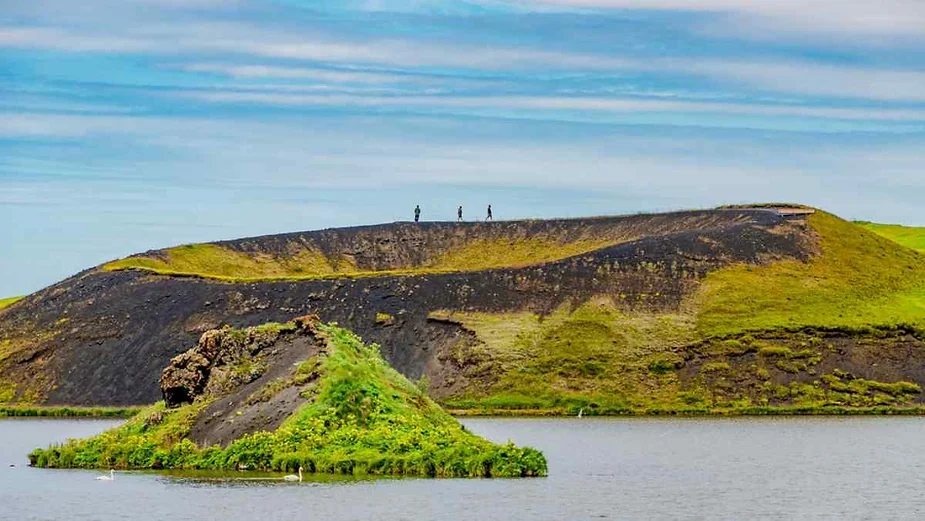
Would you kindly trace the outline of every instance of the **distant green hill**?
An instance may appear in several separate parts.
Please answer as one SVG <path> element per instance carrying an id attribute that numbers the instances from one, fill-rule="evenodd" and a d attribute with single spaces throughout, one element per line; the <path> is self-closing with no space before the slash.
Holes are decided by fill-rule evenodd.
<path id="1" fill-rule="evenodd" d="M 896 242 L 902 245 L 916 250 L 925 253 L 925 227 L 917 227 L 888 224 L 882 224 L 866 222 L 858 222 L 857 224 L 864 228 Z"/>
<path id="2" fill-rule="evenodd" d="M 473 355 L 502 376 L 484 391 L 448 401 L 449 406 L 461 409 L 574 409 L 595 404 L 608 411 L 695 411 L 722 405 L 732 410 L 777 404 L 809 410 L 831 406 L 869 406 L 908 403 L 917 393 L 879 393 L 881 383 L 855 378 L 871 369 L 863 364 L 880 364 L 876 376 L 890 382 L 907 380 L 925 360 L 905 359 L 910 350 L 920 357 L 925 328 L 925 257 L 825 212 L 817 212 L 805 221 L 813 235 L 814 256 L 809 260 L 781 259 L 758 264 L 736 263 L 709 273 L 676 311 L 622 310 L 619 301 L 602 295 L 575 308 L 563 307 L 550 315 L 441 312 L 433 317 L 459 324 L 476 335 L 481 343 Z M 847 383 L 834 375 L 850 376 L 858 392 L 845 392 Z M 864 363 L 852 358 L 863 352 Z"/>

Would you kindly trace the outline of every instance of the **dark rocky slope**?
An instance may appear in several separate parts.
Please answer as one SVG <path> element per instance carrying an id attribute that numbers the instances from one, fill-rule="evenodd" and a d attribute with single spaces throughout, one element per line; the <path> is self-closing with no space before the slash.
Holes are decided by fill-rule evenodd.
<path id="1" fill-rule="evenodd" d="M 607 234 L 641 238 L 545 264 L 467 272 L 297 281 L 230 283 L 198 278 L 162 276 L 135 270 L 118 271 L 88 270 L 32 295 L 0 313 L 0 378 L 19 400 L 59 404 L 94 405 L 143 404 L 159 400 L 158 377 L 169 360 L 189 347 L 204 331 L 224 325 L 244 327 L 311 313 L 354 330 L 366 340 L 381 344 L 384 356 L 397 370 L 412 378 L 427 375 L 435 397 L 453 395 L 466 388 L 472 375 L 455 366 L 466 362 L 448 355 L 472 333 L 457 324 L 428 318 L 437 310 L 547 313 L 566 303 L 581 303 L 594 296 L 609 295 L 625 310 L 677 310 L 706 273 L 734 263 L 760 264 L 782 259 L 808 260 L 814 253 L 814 238 L 800 220 L 788 221 L 772 210 L 727 209 L 655 215 L 554 221 L 533 221 L 456 225 L 441 223 L 419 225 L 400 224 L 247 239 L 224 244 L 243 250 L 281 251 L 290 240 L 309 238 L 322 249 L 349 253 L 359 266 L 378 269 L 416 266 L 454 242 L 493 235 L 561 238 L 570 234 Z"/>

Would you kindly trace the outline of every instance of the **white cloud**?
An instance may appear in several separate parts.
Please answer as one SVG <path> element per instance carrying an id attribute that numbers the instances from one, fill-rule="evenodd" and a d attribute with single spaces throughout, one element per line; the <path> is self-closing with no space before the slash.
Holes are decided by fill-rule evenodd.
<path id="1" fill-rule="evenodd" d="M 171 152 L 154 157 L 139 156 L 135 162 L 103 157 L 100 164 L 83 166 L 114 174 L 113 164 L 142 176 L 154 172 L 170 172 L 192 186 L 210 177 L 223 186 L 253 183 L 258 171 L 261 186 L 295 186 L 327 188 L 354 188 L 406 183 L 600 188 L 615 189 L 626 187 L 647 191 L 655 189 L 678 190 L 690 183 L 760 185 L 775 175 L 785 176 L 798 184 L 807 176 L 851 184 L 871 179 L 875 171 L 887 181 L 910 183 L 925 189 L 919 168 L 925 157 L 921 139 L 871 142 L 860 148 L 837 137 L 808 139 L 801 135 L 781 135 L 765 140 L 686 132 L 682 135 L 640 135 L 618 130 L 571 136 L 565 129 L 552 140 L 540 140 L 475 133 L 461 139 L 458 132 L 475 124 L 470 122 L 451 123 L 425 118 L 403 118 L 401 126 L 368 118 L 351 118 L 335 123 L 306 119 L 286 122 L 195 118 L 22 114 L 0 113 L 0 121 L 15 123 L 13 128 L 0 127 L 0 131 L 26 131 L 27 136 L 71 137 L 85 140 L 114 137 L 141 145 L 153 145 Z M 486 131 L 499 123 L 481 122 L 479 128 Z"/>
<path id="2" fill-rule="evenodd" d="M 343 66 L 369 66 L 413 70 L 430 67 L 459 67 L 494 72 L 527 69 L 535 72 L 578 71 L 594 74 L 627 72 L 687 74 L 747 85 L 764 91 L 808 95 L 832 96 L 885 101 L 925 101 L 925 72 L 864 66 L 839 66 L 801 61 L 719 61 L 712 58 L 690 58 L 683 61 L 669 58 L 643 60 L 630 57 L 530 49 L 439 44 L 410 40 L 348 41 L 315 35 L 309 36 L 233 23 L 202 23 L 198 24 L 148 24 L 122 34 L 117 31 L 98 32 L 69 28 L 39 27 L 0 27 L 0 47 L 51 49 L 69 52 L 140 53 L 183 56 L 198 53 L 244 54 L 258 60 L 244 65 L 203 62 L 180 66 L 190 71 L 221 73 L 240 79 L 270 78 L 315 80 L 337 83 L 373 83 L 413 81 L 409 75 L 376 71 L 327 70 L 320 68 L 284 66 L 260 63 L 259 59 L 294 59 L 315 61 Z"/>
<path id="3" fill-rule="evenodd" d="M 864 67 L 849 67 L 801 62 L 745 62 L 702 60 L 696 60 L 686 64 L 677 63 L 671 66 L 696 74 L 741 82 L 764 90 L 809 95 L 830 96 L 887 101 L 906 101 L 925 102 L 925 72 Z"/>
<path id="4" fill-rule="evenodd" d="M 42 49 L 51 49 L 69 52 L 104 52 L 125 53 L 144 52 L 163 49 L 165 45 L 150 41 L 129 36 L 123 37 L 113 34 L 104 35 L 88 33 L 58 28 L 36 27 L 0 27 L 0 47 L 11 48 Z"/>
<path id="5" fill-rule="evenodd" d="M 640 65 L 636 60 L 622 58 L 492 46 L 450 45 L 403 39 L 384 39 L 372 41 L 352 41 L 310 36 L 243 24 L 205 22 L 190 24 L 156 24 L 134 27 L 132 31 L 121 35 L 111 30 L 97 31 L 85 29 L 34 27 L 0 27 L 0 47 L 13 48 L 48 49 L 69 52 L 148 52 L 169 55 L 180 55 L 195 52 L 222 52 L 274 58 L 309 60 L 338 63 L 376 64 L 404 67 L 425 67 L 432 66 L 480 68 L 495 71 L 527 67 L 618 70 Z M 279 70 L 266 69 L 262 73 L 283 73 Z M 253 69 L 252 74 L 261 72 Z"/>
<path id="6" fill-rule="evenodd" d="M 532 6 L 571 8 L 622 9 L 726 13 L 752 19 L 780 31 L 798 31 L 869 35 L 905 35 L 919 37 L 925 33 L 925 3 L 920 0 L 543 0 L 519 1 L 515 0 L 511 3 L 528 9 Z"/>
<path id="7" fill-rule="evenodd" d="M 769 105 L 667 100 L 661 99 L 623 99 L 592 97 L 514 96 L 355 96 L 339 94 L 326 95 L 271 92 L 224 91 L 184 92 L 176 95 L 212 102 L 241 103 L 253 103 L 288 106 L 325 106 L 387 108 L 426 108 L 438 111 L 449 109 L 489 109 L 510 110 L 611 112 L 615 113 L 648 112 L 703 113 L 824 118 L 847 120 L 895 121 L 925 121 L 925 110 L 917 110 L 893 108 L 847 108 L 791 105 Z"/>
<path id="8" fill-rule="evenodd" d="M 194 64 L 179 65 L 174 68 L 192 72 L 203 72 L 220 74 L 236 78 L 253 79 L 275 78 L 280 79 L 305 79 L 327 81 L 341 83 L 390 83 L 406 81 L 415 79 L 405 75 L 358 71 L 357 72 L 311 68 L 271 66 L 257 64 L 249 65 L 230 65 L 218 63 L 196 63 Z"/>

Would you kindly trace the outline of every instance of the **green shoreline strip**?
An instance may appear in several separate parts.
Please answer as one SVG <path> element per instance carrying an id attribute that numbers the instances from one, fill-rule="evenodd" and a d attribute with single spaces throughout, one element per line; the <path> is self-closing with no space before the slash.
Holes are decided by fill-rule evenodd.
<path id="1" fill-rule="evenodd" d="M 613 417 L 662 417 L 666 416 L 685 417 L 810 416 L 877 415 L 888 416 L 893 415 L 912 416 L 925 415 L 925 406 L 901 407 L 863 407 L 855 408 L 839 406 L 805 407 L 751 407 L 736 409 L 725 408 L 709 409 L 649 409 L 614 411 L 599 411 L 593 408 L 581 408 L 582 416 Z M 86 418 L 129 418 L 148 407 L 82 407 L 0 406 L 0 418 L 31 417 Z M 579 409 L 565 408 L 539 409 L 482 408 L 448 408 L 447 412 L 456 417 L 571 417 L 578 415 Z"/>
<path id="2" fill-rule="evenodd" d="M 925 416 L 925 406 L 905 407 L 869 407 L 855 408 L 839 406 L 830 407 L 752 407 L 740 409 L 651 409 L 601 412 L 591 408 L 581 408 L 582 416 L 611 417 L 737 417 L 760 416 L 911 416 Z M 70 418 L 130 418 L 146 407 L 105 408 L 95 407 L 66 407 L 0 406 L 0 418 L 24 418 L 33 417 Z M 578 410 L 566 409 L 514 409 L 492 408 L 458 409 L 448 408 L 447 412 L 456 417 L 522 417 L 526 418 L 559 417 L 571 417 L 578 415 Z"/>
<path id="3" fill-rule="evenodd" d="M 780 407 L 749 407 L 734 409 L 649 409 L 600 412 L 591 408 L 580 409 L 583 417 L 593 416 L 600 417 L 663 417 L 667 416 L 678 417 L 747 417 L 770 416 L 925 416 L 925 406 L 901 407 L 859 407 L 829 406 L 814 407 L 782 406 Z M 577 416 L 579 409 L 499 409 L 495 408 L 473 409 L 459 409 L 447 408 L 447 412 L 456 417 L 572 417 Z"/>
<path id="4" fill-rule="evenodd" d="M 133 406 L 125 407 L 102 407 L 42 406 L 0 405 L 0 418 L 29 417 L 84 418 L 130 418 L 145 408 Z"/>

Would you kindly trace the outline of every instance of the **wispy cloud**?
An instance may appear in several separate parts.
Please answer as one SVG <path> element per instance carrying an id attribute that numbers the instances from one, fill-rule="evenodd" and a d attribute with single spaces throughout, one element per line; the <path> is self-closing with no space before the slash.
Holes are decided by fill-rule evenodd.
<path id="1" fill-rule="evenodd" d="M 61 52 L 142 53 L 169 56 L 221 53 L 270 60 L 298 60 L 360 68 L 353 71 L 261 63 L 235 64 L 204 62 L 176 65 L 180 69 L 190 72 L 221 74 L 240 79 L 296 79 L 346 83 L 410 83 L 423 81 L 406 73 L 435 68 L 462 68 L 491 74 L 519 69 L 536 74 L 572 73 L 597 74 L 657 74 L 716 80 L 769 92 L 887 101 L 925 102 L 925 74 L 919 70 L 886 68 L 870 65 L 847 66 L 801 60 L 718 60 L 713 57 L 679 59 L 668 57 L 642 59 L 616 54 L 603 55 L 597 52 L 552 51 L 544 49 L 493 46 L 489 49 L 463 45 L 452 46 L 404 38 L 358 41 L 299 35 L 236 23 L 152 25 L 124 34 L 67 28 L 0 27 L 0 48 L 48 49 Z M 370 69 L 401 69 L 402 75 Z"/>
<path id="2" fill-rule="evenodd" d="M 850 216 L 923 223 L 925 132 L 925 3 L 918 0 L 521 0 L 401 0 L 325 2 L 261 2 L 254 0 L 42 0 L 0 3 L 0 203 L 0 220 L 12 222 L 0 271 L 27 274 L 11 282 L 0 277 L 0 295 L 25 292 L 104 258 L 159 245 L 242 235 L 395 219 L 418 202 L 452 211 L 458 204 L 482 204 L 488 195 L 510 216 L 606 213 L 772 199 L 816 203 Z M 35 266 L 34 258 L 55 259 L 55 265 Z M 62 211 L 74 217 L 60 225 Z"/>
<path id="3" fill-rule="evenodd" d="M 339 63 L 374 64 L 405 67 L 457 67 L 482 68 L 492 71 L 509 70 L 513 67 L 619 69 L 634 65 L 636 61 L 612 57 L 515 48 L 437 44 L 409 39 L 393 38 L 370 41 L 352 41 L 345 39 L 328 39 L 236 23 L 157 24 L 138 28 L 128 34 L 119 35 L 107 30 L 31 27 L 0 27 L 0 48 L 43 49 L 67 52 L 133 53 L 146 52 L 167 55 L 191 53 L 223 52 L 268 58 L 291 59 Z M 266 69 L 265 73 L 282 71 L 278 69 Z"/>
<path id="4" fill-rule="evenodd" d="M 663 100 L 659 99 L 628 99 L 581 97 L 515 96 L 476 96 L 464 97 L 442 96 L 376 96 L 322 95 L 256 92 L 224 91 L 220 92 L 188 92 L 177 95 L 210 102 L 253 103 L 294 106 L 387 107 L 403 107 L 440 109 L 516 109 L 536 111 L 578 111 L 626 113 L 631 112 L 662 112 L 740 114 L 846 119 L 851 120 L 912 121 L 925 122 L 925 110 L 874 108 L 844 108 L 809 106 L 744 104 Z"/>
<path id="5" fill-rule="evenodd" d="M 342 83 L 391 83 L 417 80 L 417 78 L 408 75 L 388 74 L 366 71 L 348 71 L 300 67 L 292 67 L 261 65 L 233 65 L 217 63 L 194 63 L 175 66 L 176 68 L 190 72 L 200 72 L 220 74 L 236 78 L 257 79 L 273 78 L 278 79 L 306 79 Z"/>
<path id="6" fill-rule="evenodd" d="M 925 3 L 918 0 L 882 0 L 878 1 L 862 0 L 696 0 L 551 0 L 521 1 L 513 0 L 508 3 L 527 9 L 542 7 L 554 7 L 570 9 L 605 9 L 679 11 L 732 14 L 749 18 L 754 22 L 761 22 L 777 30 L 789 32 L 806 31 L 851 34 L 920 36 L 925 33 Z"/>
<path id="7" fill-rule="evenodd" d="M 741 82 L 768 91 L 887 101 L 908 101 L 925 102 L 925 72 L 910 70 L 900 70 L 871 67 L 849 67 L 821 63 L 795 62 L 773 62 L 759 61 L 748 63 L 729 61 L 704 60 L 680 66 L 692 73 Z"/>

